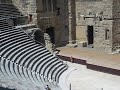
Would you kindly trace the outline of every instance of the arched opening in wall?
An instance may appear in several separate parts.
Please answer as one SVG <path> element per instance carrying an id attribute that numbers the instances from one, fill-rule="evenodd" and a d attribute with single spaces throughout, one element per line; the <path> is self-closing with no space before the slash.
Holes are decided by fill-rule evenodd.
<path id="1" fill-rule="evenodd" d="M 94 31 L 93 33 L 94 29 L 93 31 L 93 26 L 89 26 L 88 24 L 87 29 L 87 33 L 88 45 L 95 43 L 94 42 Z"/>
<path id="2" fill-rule="evenodd" d="M 38 30 L 34 31 L 34 40 L 37 41 L 35 42 L 39 44 L 39 42 L 43 44 L 45 44 L 44 38 L 44 34 L 41 30 Z"/>
<path id="3" fill-rule="evenodd" d="M 51 41 L 54 45 L 55 43 L 55 32 L 54 27 L 50 27 L 46 29 L 46 33 L 48 33 L 51 39 Z"/>

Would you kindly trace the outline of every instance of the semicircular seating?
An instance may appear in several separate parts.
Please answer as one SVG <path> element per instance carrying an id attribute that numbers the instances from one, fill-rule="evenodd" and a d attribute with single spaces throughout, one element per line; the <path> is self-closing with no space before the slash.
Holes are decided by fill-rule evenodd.
<path id="1" fill-rule="evenodd" d="M 43 46 L 39 44 L 36 44 L 35 41 L 30 38 L 22 29 L 18 28 L 14 28 L 11 21 L 7 19 L 2 19 L 4 20 L 0 20 L 0 67 L 0 73 L 1 73 L 7 77 L 12 78 L 16 78 L 20 80 L 26 80 L 26 81 L 34 83 L 36 85 L 47 84 L 52 86 L 57 85 L 58 82 L 59 84 L 59 78 L 62 73 L 68 69 L 68 67 L 67 65 L 63 63 L 63 61 L 53 55 Z M 5 22 L 8 21 L 10 22 Z"/>
<path id="2" fill-rule="evenodd" d="M 14 20 L 12 18 L 24 17 L 15 7 L 13 4 L 0 4 L 0 75 L 2 75 L 6 78 L 10 78 L 12 80 L 13 78 L 26 84 L 26 82 L 29 83 L 31 83 L 37 86 L 44 87 L 46 84 L 50 86 L 50 87 L 54 87 L 58 86 L 60 76 L 68 69 L 68 65 L 64 64 L 62 60 L 52 54 L 42 45 L 37 43 L 27 35 L 25 31 L 24 31 L 20 28 L 15 28 Z"/>
<path id="3" fill-rule="evenodd" d="M 6 3 L 2 4 L 4 3 L 0 4 L 0 19 L 5 18 L 11 18 L 22 17 L 23 16 L 21 12 L 19 12 L 19 10 L 12 4 L 4 4 Z"/>

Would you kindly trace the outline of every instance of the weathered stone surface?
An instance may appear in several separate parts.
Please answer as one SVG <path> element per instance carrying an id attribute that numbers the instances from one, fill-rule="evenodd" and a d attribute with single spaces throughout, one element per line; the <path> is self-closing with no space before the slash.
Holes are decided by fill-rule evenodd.
<path id="1" fill-rule="evenodd" d="M 120 5 L 119 7 L 120 1 L 118 0 L 67 0 L 56 0 L 56 2 L 53 1 L 52 3 L 53 7 L 55 7 L 53 11 L 45 11 L 45 6 L 43 0 L 13 0 L 14 4 L 20 8 L 20 6 L 22 10 L 25 11 L 26 15 L 31 14 L 33 15 L 33 19 L 32 23 L 38 24 L 39 27 L 43 29 L 43 31 L 46 31 L 47 28 L 54 27 L 54 32 L 55 38 L 54 36 L 55 44 L 55 45 L 60 46 L 73 41 L 77 41 L 77 43 L 82 42 L 88 42 L 87 34 L 88 36 L 87 30 L 88 25 L 93 27 L 94 33 L 93 31 L 94 36 L 94 40 L 93 45 L 94 43 L 94 48 L 98 48 L 102 49 L 106 51 L 114 51 L 120 47 L 120 29 L 119 31 L 120 25 L 119 26 L 120 20 Z M 53 2 L 54 3 L 56 4 L 53 5 Z"/>
<path id="2" fill-rule="evenodd" d="M 120 41 L 119 40 L 120 38 L 119 31 L 120 33 L 119 28 L 120 28 L 119 25 L 119 16 L 120 18 L 119 12 L 120 8 L 119 10 L 119 5 L 120 1 L 118 0 L 107 0 L 91 1 L 87 0 L 83 1 L 82 0 L 80 1 L 76 1 L 76 22 L 77 26 L 76 24 L 77 29 L 75 30 L 77 30 L 76 35 L 78 40 L 82 40 L 82 41 L 87 41 L 87 28 L 88 25 L 92 25 L 94 29 L 93 28 L 94 32 L 94 47 L 97 48 L 104 49 L 102 50 L 109 51 L 113 51 L 113 47 L 115 51 L 115 48 L 119 48 L 119 45 Z M 84 35 L 83 37 L 79 34 L 84 32 L 82 31 L 86 32 L 86 34 L 81 34 Z M 107 32 L 105 31 L 108 30 Z M 83 38 L 84 36 L 84 40 L 83 39 Z M 114 19 L 115 18 L 117 19 Z"/>

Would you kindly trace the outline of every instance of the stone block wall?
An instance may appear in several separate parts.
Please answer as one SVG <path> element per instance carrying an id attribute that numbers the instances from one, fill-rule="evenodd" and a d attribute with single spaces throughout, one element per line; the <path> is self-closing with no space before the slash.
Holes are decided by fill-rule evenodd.
<path id="1" fill-rule="evenodd" d="M 113 15 L 113 20 L 114 18 L 113 23 L 112 33 L 113 32 L 112 34 L 113 46 L 113 51 L 117 51 L 115 50 L 120 49 L 120 0 L 113 0 L 113 13 L 112 11 Z"/>
<path id="2" fill-rule="evenodd" d="M 69 34 L 68 27 L 68 20 L 67 11 L 68 9 L 67 4 L 67 0 L 57 0 L 57 5 L 56 5 L 59 9 L 60 7 L 60 14 L 58 17 L 57 15 L 57 19 L 58 25 L 56 25 L 55 36 L 55 41 L 57 46 L 61 46 L 67 43 L 68 41 L 68 35 L 69 37 L 68 32 Z"/>
<path id="3" fill-rule="evenodd" d="M 113 15 L 112 10 L 113 0 L 76 0 L 76 29 L 77 27 L 76 32 L 77 40 L 79 41 L 83 41 L 87 42 L 87 27 L 88 25 L 93 26 L 94 34 L 93 32 L 94 36 L 94 48 L 102 49 L 106 51 L 109 51 L 110 53 L 112 46 L 112 21 L 113 23 L 112 17 L 112 13 Z M 82 37 L 81 35 L 82 33 Z"/>
<path id="4" fill-rule="evenodd" d="M 29 14 L 32 14 L 32 18 L 33 18 L 32 22 L 29 23 L 32 23 L 37 24 L 37 17 L 36 8 L 37 10 L 36 5 L 36 0 L 12 0 L 13 3 L 24 15 L 29 17 Z"/>
<path id="5" fill-rule="evenodd" d="M 43 4 L 42 0 L 37 0 L 37 18 L 38 26 L 42 28 L 45 32 L 46 28 L 53 27 L 54 27 L 55 37 L 55 45 L 57 46 L 61 46 L 67 43 L 68 41 L 68 35 L 69 37 L 68 32 L 69 34 L 68 27 L 68 14 L 67 16 L 68 12 L 68 8 L 67 4 L 68 4 L 67 0 L 56 0 L 56 7 L 55 11 L 51 12 L 46 12 L 43 10 L 43 6 L 42 2 Z M 47 17 L 51 19 L 49 19 L 50 20 L 49 25 L 45 24 L 47 25 L 43 24 L 48 22 L 48 19 L 46 19 L 46 21 L 44 21 L 45 19 L 43 18 Z M 57 8 L 61 8 L 59 9 L 60 11 L 58 16 L 57 12 Z"/>
<path id="6" fill-rule="evenodd" d="M 120 9 L 119 4 L 120 6 L 120 1 L 118 0 L 75 0 L 75 5 L 75 6 L 71 4 L 74 8 L 71 8 L 71 12 L 69 12 L 69 7 L 72 7 L 67 4 L 69 4 L 68 0 L 57 0 L 56 11 L 52 12 L 52 14 L 48 14 L 48 16 L 50 16 L 52 24 L 49 26 L 54 27 L 55 33 L 55 44 L 59 46 L 69 42 L 71 36 L 72 40 L 76 40 L 78 42 L 76 43 L 84 42 L 88 42 L 87 37 L 87 26 L 93 26 L 94 32 L 94 47 L 100 49 L 102 49 L 106 51 L 114 51 L 120 47 L 120 24 L 119 26 L 120 20 Z M 20 9 L 20 6 L 22 10 L 20 11 L 24 11 L 26 15 L 31 14 L 32 14 L 34 19 L 33 22 L 34 23 L 38 24 L 38 26 L 41 26 L 41 17 L 44 17 L 45 11 L 44 13 L 42 0 L 12 0 L 15 5 Z M 57 8 L 60 8 L 60 15 L 57 15 Z M 71 19 L 72 21 L 73 22 L 69 23 Z M 74 1 L 74 0 L 72 0 L 72 4 Z M 72 14 L 72 18 L 70 17 Z M 44 24 L 43 21 L 42 23 Z M 45 29 L 47 28 L 46 26 Z M 71 27 L 71 32 L 70 30 Z M 49 13 L 51 13 L 50 11 Z M 52 15 L 53 14 L 55 15 Z M 74 19 L 75 18 L 77 19 Z M 77 27 L 74 27 L 75 26 Z"/>

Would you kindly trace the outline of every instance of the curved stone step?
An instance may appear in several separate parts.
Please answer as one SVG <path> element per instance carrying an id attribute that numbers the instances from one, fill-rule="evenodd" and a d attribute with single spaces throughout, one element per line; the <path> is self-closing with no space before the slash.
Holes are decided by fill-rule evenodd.
<path id="1" fill-rule="evenodd" d="M 13 43 L 12 41 L 11 43 L 3 45 L 4 47 L 1 47 L 1 50 L 3 50 L 3 51 L 1 51 L 1 55 L 3 55 L 4 54 L 5 55 L 6 52 L 8 52 L 8 50 L 9 50 L 13 48 L 13 46 L 16 46 L 22 44 L 22 45 L 29 43 L 32 41 L 26 42 L 26 43 L 23 43 L 24 41 L 22 41 L 18 43 Z M 3 49 L 4 49 L 4 50 Z"/>
<path id="2" fill-rule="evenodd" d="M 1 64 L 2 70 L 2 71 L 8 75 L 10 77 L 14 77 L 15 73 L 13 76 L 9 71 L 9 68 L 6 67 L 6 62 L 5 58 L 2 58 L 1 62 L 2 66 Z"/>
<path id="3" fill-rule="evenodd" d="M 19 36 L 17 37 L 11 36 L 5 39 L 2 39 L 3 37 L 0 38 L 3 40 L 0 40 L 1 41 L 1 45 L 4 45 L 9 43 L 9 42 L 13 43 L 14 42 L 16 41 L 17 42 L 18 40 L 18 43 L 20 39 L 20 41 L 24 40 L 25 37 L 25 40 L 30 41 L 32 40 L 28 39 L 29 38 L 24 36 L 26 35 L 21 35 L 23 36 Z M 14 38 L 11 38 L 12 37 Z M 12 41 L 13 41 L 13 42 L 12 42 Z"/>
<path id="4" fill-rule="evenodd" d="M 33 69 L 33 64 L 35 67 L 35 63 L 41 59 L 41 53 L 43 53 L 44 51 L 44 53 L 49 54 L 49 52 L 45 52 L 45 51 L 46 50 L 43 51 L 38 53 L 37 52 L 35 53 L 31 53 L 35 55 L 33 55 L 29 58 L 30 59 L 26 61 L 25 66 L 26 66 L 31 69 Z M 39 58 L 38 60 L 36 57 L 36 56 Z M 44 55 L 45 54 L 43 54 L 43 55 Z M 33 62 L 33 60 L 34 60 L 34 61 Z"/>
<path id="5" fill-rule="evenodd" d="M 63 68 L 58 74 L 57 76 L 56 74 L 56 82 L 59 83 L 60 78 L 61 74 L 67 70 L 69 68 L 67 67 Z"/>
<path id="6" fill-rule="evenodd" d="M 52 67 L 52 63 L 55 64 L 53 63 L 58 62 L 59 65 L 61 62 L 56 60 L 57 59 L 50 59 L 52 60 L 48 60 L 50 61 L 44 65 L 43 70 L 45 71 L 42 72 L 45 77 L 46 75 L 49 79 L 48 75 L 49 73 L 47 72 L 52 70 L 50 68 Z M 48 66 L 49 66 L 49 67 L 48 68 Z M 53 68 L 54 68 L 54 67 L 53 66 Z M 51 79 L 51 78 L 50 77 L 50 79 Z"/>
<path id="7" fill-rule="evenodd" d="M 55 67 L 56 67 L 60 66 L 58 65 L 62 63 L 59 62 L 62 62 L 57 60 L 56 62 L 52 63 L 50 67 L 48 72 L 47 73 L 47 77 L 51 79 L 52 79 L 51 77 L 53 70 L 54 72 Z"/>
<path id="8" fill-rule="evenodd" d="M 51 74 L 52 77 L 50 78 L 53 78 L 57 83 L 57 78 L 56 78 L 59 72 L 61 72 L 63 68 L 64 69 L 66 66 L 62 64 L 58 66 L 58 69 L 56 66 L 56 68 Z"/>
<path id="9" fill-rule="evenodd" d="M 20 62 L 19 63 L 28 68 L 28 66 L 27 65 L 29 64 L 26 64 L 30 59 L 28 58 L 30 58 L 32 53 L 35 52 L 33 53 L 38 52 L 39 54 L 40 50 L 37 48 L 35 49 L 34 47 L 34 50 L 32 49 L 29 51 L 23 54 L 24 55 L 20 58 L 22 59 L 18 61 L 22 61 Z M 32 51 L 34 52 L 31 52 Z"/>
<path id="10" fill-rule="evenodd" d="M 5 30 L 1 28 L 0 39 L 1 44 L 0 45 L 1 49 L 0 56 L 5 59 L 0 60 L 0 67 L 1 65 L 0 71 L 7 76 L 11 77 L 12 78 L 16 78 L 19 80 L 24 80 L 30 82 L 38 86 L 41 85 L 45 86 L 43 85 L 47 84 L 50 85 L 52 88 L 52 86 L 56 86 L 59 81 L 59 78 L 63 72 L 67 70 L 67 65 L 63 64 L 63 62 L 57 57 L 56 57 L 49 52 L 46 48 L 39 44 L 37 44 L 30 38 L 27 35 L 23 30 L 19 28 L 11 29 L 9 31 L 9 25 L 8 25 L 4 23 L 3 27 L 7 28 Z M 0 27 L 2 25 L 1 23 Z"/>

